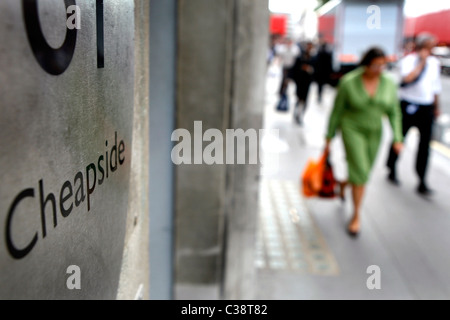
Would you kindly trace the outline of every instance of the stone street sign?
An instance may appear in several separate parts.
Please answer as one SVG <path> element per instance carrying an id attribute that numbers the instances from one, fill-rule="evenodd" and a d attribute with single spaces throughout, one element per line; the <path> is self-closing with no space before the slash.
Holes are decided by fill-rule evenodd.
<path id="1" fill-rule="evenodd" d="M 124 243 L 131 156 L 134 70 L 133 46 L 134 32 L 134 6 L 132 0 L 1 0 L 0 5 L 0 184 L 0 299 L 114 299 L 117 291 Z"/>

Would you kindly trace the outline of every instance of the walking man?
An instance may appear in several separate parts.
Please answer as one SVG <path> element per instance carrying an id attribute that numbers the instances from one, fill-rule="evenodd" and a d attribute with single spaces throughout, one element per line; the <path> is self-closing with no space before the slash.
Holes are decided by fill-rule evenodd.
<path id="1" fill-rule="evenodd" d="M 433 123 L 435 119 L 439 114 L 439 95 L 441 91 L 440 70 L 441 69 L 439 60 L 431 55 L 432 50 L 436 44 L 436 38 L 428 33 L 418 34 L 416 41 L 416 48 L 415 52 L 404 57 L 400 62 L 400 71 L 402 80 L 399 91 L 401 102 L 403 130 L 404 137 L 411 127 L 417 127 L 420 133 L 420 139 L 417 153 L 416 164 L 416 170 L 419 180 L 419 184 L 417 190 L 420 194 L 428 196 L 432 194 L 432 190 L 428 186 L 426 182 L 426 175 L 429 157 L 429 145 L 431 140 Z M 387 163 L 387 166 L 390 171 L 388 177 L 389 181 L 397 185 L 399 184 L 396 171 L 396 165 L 398 156 L 391 147 Z"/>

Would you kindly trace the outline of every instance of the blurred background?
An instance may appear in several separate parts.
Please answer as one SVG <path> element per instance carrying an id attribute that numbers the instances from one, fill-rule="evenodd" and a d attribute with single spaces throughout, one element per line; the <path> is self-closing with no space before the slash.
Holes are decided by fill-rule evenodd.
<path id="1" fill-rule="evenodd" d="M 270 39 L 266 88 L 265 127 L 280 129 L 280 139 L 272 145 L 272 151 L 283 144 L 279 159 L 280 166 L 273 170 L 263 166 L 256 260 L 259 272 L 257 296 L 261 298 L 288 299 L 448 299 L 450 291 L 446 266 L 450 257 L 438 248 L 448 241 L 444 225 L 448 226 L 450 209 L 445 199 L 450 195 L 444 186 L 450 179 L 449 145 L 450 124 L 449 93 L 450 79 L 448 75 L 450 32 L 447 22 L 450 17 L 450 5 L 441 1 L 356 1 L 284 1 L 270 0 L 269 4 L 270 14 Z M 393 134 L 385 121 L 382 142 L 363 203 L 361 235 L 357 240 L 351 239 L 344 232 L 352 210 L 347 200 L 343 203 L 333 199 L 305 198 L 298 194 L 302 174 L 308 159 L 318 159 L 323 149 L 328 118 L 332 109 L 339 79 L 348 72 L 356 68 L 367 49 L 376 46 L 386 52 L 388 59 L 387 73 L 399 84 L 400 80 L 399 60 L 413 52 L 416 37 L 423 32 L 434 35 L 437 42 L 431 53 L 440 61 L 440 77 L 443 91 L 439 94 L 441 113 L 434 121 L 428 178 L 437 194 L 425 200 L 414 191 L 417 184 L 414 169 L 418 142 L 421 137 L 416 127 L 410 130 L 405 139 L 405 150 L 401 157 L 399 166 L 401 186 L 392 186 L 386 179 L 388 172 L 386 167 L 387 149 Z M 312 56 L 316 55 L 316 69 L 327 70 L 326 82 L 319 74 L 312 78 L 302 122 L 295 121 L 296 81 L 290 81 L 287 87 L 287 108 L 280 107 L 280 84 L 285 76 L 283 69 L 293 66 L 295 58 L 307 50 L 308 43 L 312 48 Z M 335 175 L 341 179 L 347 177 L 344 147 L 340 138 L 333 142 L 331 154 Z M 381 289 L 370 290 L 366 282 L 372 273 L 368 268 L 374 265 L 380 268 Z M 331 68 L 324 67 L 326 61 L 331 62 Z M 327 54 L 324 61 L 323 48 Z"/>
<path id="2" fill-rule="evenodd" d="M 286 1 L 269 0 L 271 44 L 283 42 L 287 38 L 292 39 L 301 46 L 305 41 L 312 41 L 319 42 L 319 38 L 323 38 L 333 53 L 333 71 L 339 73 L 339 77 L 357 64 L 365 50 L 371 46 L 381 46 L 390 56 L 392 69 L 400 57 L 411 50 L 411 45 L 417 35 L 423 32 L 428 32 L 437 37 L 437 46 L 433 49 L 433 53 L 441 62 L 443 91 L 447 91 L 450 56 L 450 30 L 446 22 L 450 13 L 450 4 L 439 1 L 430 1 L 425 5 L 419 1 L 412 0 L 375 2 L 365 1 Z M 444 144 L 449 145 L 449 124 L 448 95 L 442 94 L 442 100 L 443 114 L 438 120 L 435 138 Z M 367 12 L 368 7 L 375 4 L 380 10 L 379 28 L 373 29 L 368 33 L 366 24 L 368 18 L 373 11 Z"/>

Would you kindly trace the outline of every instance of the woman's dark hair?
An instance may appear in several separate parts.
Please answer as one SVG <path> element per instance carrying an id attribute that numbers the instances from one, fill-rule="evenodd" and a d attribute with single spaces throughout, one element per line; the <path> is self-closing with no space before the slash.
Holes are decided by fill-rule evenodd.
<path id="1" fill-rule="evenodd" d="M 384 51 L 381 48 L 375 47 L 371 48 L 364 54 L 364 55 L 360 63 L 360 66 L 369 66 L 375 58 L 382 58 L 386 57 L 386 55 Z"/>

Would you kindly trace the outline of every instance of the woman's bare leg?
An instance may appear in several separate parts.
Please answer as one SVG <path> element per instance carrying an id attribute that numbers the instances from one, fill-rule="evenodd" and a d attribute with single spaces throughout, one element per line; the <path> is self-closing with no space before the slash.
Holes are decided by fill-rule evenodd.
<path id="1" fill-rule="evenodd" d="M 352 192 L 354 209 L 354 213 L 349 225 L 348 226 L 349 233 L 350 232 L 355 234 L 359 232 L 360 228 L 360 210 L 365 189 L 365 185 L 355 186 L 357 185 L 352 185 Z"/>

